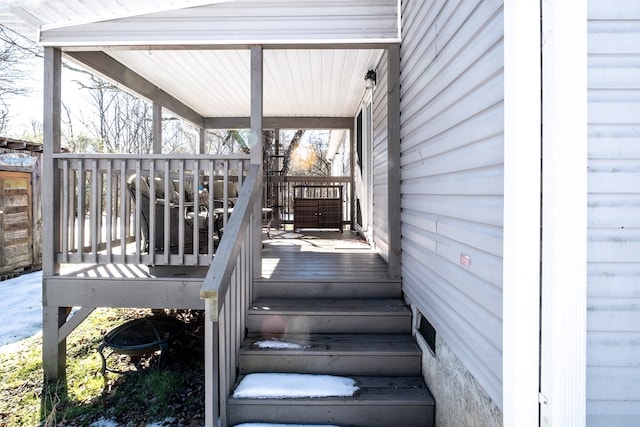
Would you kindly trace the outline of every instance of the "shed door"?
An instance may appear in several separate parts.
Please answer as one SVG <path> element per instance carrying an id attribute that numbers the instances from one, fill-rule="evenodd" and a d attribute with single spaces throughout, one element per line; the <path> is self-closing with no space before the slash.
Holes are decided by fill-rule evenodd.
<path id="1" fill-rule="evenodd" d="M 0 171 L 0 272 L 7 272 L 22 268 L 31 266 L 32 258 L 31 243 L 32 239 L 31 196 L 31 174 L 23 172 L 14 172 Z"/>

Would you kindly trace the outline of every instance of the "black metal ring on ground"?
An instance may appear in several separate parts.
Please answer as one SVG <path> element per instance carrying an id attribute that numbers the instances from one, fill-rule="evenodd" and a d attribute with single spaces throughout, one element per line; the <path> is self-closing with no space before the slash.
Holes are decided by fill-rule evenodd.
<path id="1" fill-rule="evenodd" d="M 104 374 L 106 370 L 117 372 L 107 368 L 106 363 L 106 358 L 102 351 L 107 347 L 112 348 L 112 353 L 123 354 L 131 356 L 139 356 L 160 350 L 158 362 L 159 367 L 163 366 L 163 356 L 169 349 L 169 345 L 183 333 L 185 329 L 185 323 L 173 317 L 163 316 L 152 316 L 129 321 L 113 329 L 105 335 L 98 351 L 102 359 L 102 373 Z"/>

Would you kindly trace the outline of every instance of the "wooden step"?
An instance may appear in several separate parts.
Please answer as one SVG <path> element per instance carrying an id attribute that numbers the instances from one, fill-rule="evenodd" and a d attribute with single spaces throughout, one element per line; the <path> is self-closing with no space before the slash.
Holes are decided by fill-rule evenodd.
<path id="1" fill-rule="evenodd" d="M 249 332 L 278 334 L 289 333 L 303 334 L 312 333 L 366 333 L 395 334 L 411 332 L 411 312 L 402 299 L 321 299 L 256 299 L 248 312 L 247 327 Z"/>
<path id="2" fill-rule="evenodd" d="M 254 280 L 254 298 L 357 298 L 361 299 L 370 298 L 401 298 L 401 282 L 384 279 L 364 278 L 359 280 L 331 279 L 319 279 L 311 281 L 291 280 L 272 280 L 258 279 Z"/>
<path id="3" fill-rule="evenodd" d="M 231 397 L 228 403 L 228 420 L 230 425 L 248 422 L 307 424 L 324 424 L 328 423 L 358 427 L 401 427 L 432 426 L 434 422 L 435 402 L 421 377 L 352 377 L 361 389 L 353 397 L 294 398 L 282 399 L 238 399 Z"/>
<path id="4" fill-rule="evenodd" d="M 308 335 L 292 334 L 274 337 L 252 334 L 247 337 L 240 349 L 239 358 L 240 374 L 260 372 L 278 372 L 373 376 L 418 376 L 421 372 L 421 351 L 410 334 L 337 334 L 333 335 L 321 334 Z M 268 344 L 270 348 L 262 348 L 255 343 L 261 342 L 263 347 Z M 280 348 L 273 348 L 276 344 Z M 288 348 L 282 348 L 285 344 Z"/>

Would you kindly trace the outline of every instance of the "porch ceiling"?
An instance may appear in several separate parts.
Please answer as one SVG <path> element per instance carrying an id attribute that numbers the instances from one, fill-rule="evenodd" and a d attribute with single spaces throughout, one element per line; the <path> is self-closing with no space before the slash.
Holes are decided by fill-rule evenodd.
<path id="1" fill-rule="evenodd" d="M 32 38 L 50 33 L 66 35 L 74 42 L 55 44 L 71 51 L 102 51 L 127 68 L 117 71 L 123 75 L 131 71 L 145 79 L 147 88 L 156 87 L 174 99 L 188 120 L 199 123 L 198 117 L 248 117 L 250 113 L 250 44 L 232 41 L 220 27 L 211 26 L 206 43 L 180 42 L 179 37 L 202 33 L 187 26 L 173 34 L 173 42 L 161 42 L 162 30 L 174 15 L 186 22 L 200 11 L 215 15 L 218 11 L 234 11 L 236 20 L 227 24 L 239 34 L 250 35 L 257 43 L 266 39 L 264 54 L 263 116 L 354 117 L 365 89 L 364 76 L 369 69 L 374 69 L 382 54 L 385 44 L 397 42 L 397 0 L 332 1 L 323 3 L 311 0 L 272 0 L 260 2 L 241 0 L 139 0 L 133 2 L 126 0 L 10 0 L 4 6 L 0 5 L 0 23 Z M 112 24 L 128 30 L 128 42 L 109 44 L 109 37 L 119 33 Z M 279 12 L 294 25 L 287 27 L 282 21 L 266 26 Z M 104 66 L 99 72 L 106 76 L 112 67 Z M 257 23 L 258 29 L 252 33 L 252 23 Z M 321 25 L 324 31 L 318 32 L 314 25 Z M 238 10 L 247 12 L 244 17 L 238 15 Z M 343 16 L 331 16 L 332 11 Z"/>
<path id="2" fill-rule="evenodd" d="M 353 50 L 345 49 L 287 49 L 287 50 L 264 50 L 264 116 L 310 116 L 343 117 L 354 116 L 365 88 L 364 77 L 367 71 L 375 67 L 383 51 L 374 49 Z M 250 115 L 250 50 L 157 50 L 151 51 L 129 50 L 113 50 L 106 53 L 133 71 L 139 74 L 197 112 L 204 117 L 246 117 Z"/>

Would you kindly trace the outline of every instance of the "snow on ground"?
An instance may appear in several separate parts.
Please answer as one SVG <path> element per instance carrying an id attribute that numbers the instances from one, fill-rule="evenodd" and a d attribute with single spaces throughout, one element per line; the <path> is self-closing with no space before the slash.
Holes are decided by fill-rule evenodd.
<path id="1" fill-rule="evenodd" d="M 282 398 L 351 396 L 359 389 L 355 384 L 355 380 L 345 377 L 325 375 L 268 373 L 254 373 L 244 377 L 232 395 L 236 398 L 251 398 L 255 399 Z"/>
<path id="2" fill-rule="evenodd" d="M 7 345 L 32 336 L 41 331 L 42 327 L 42 271 L 24 274 L 16 278 L 0 281 L 0 351 L 5 349 Z"/>
<path id="3" fill-rule="evenodd" d="M 0 352 L 12 351 L 16 342 L 40 333 L 42 329 L 42 272 L 38 271 L 0 282 Z M 234 393 L 235 397 L 250 398 L 351 396 L 359 389 L 352 378 L 323 375 L 281 374 L 263 373 L 247 375 Z M 294 349 L 303 347 L 297 344 L 274 340 L 255 343 L 261 347 L 266 348 Z M 260 423 L 245 423 L 236 427 L 320 427 L 313 425 L 274 424 Z M 110 420 L 101 420 L 92 424 L 92 427 L 118 427 L 118 424 Z M 163 422 L 148 425 L 147 427 L 156 427 L 164 423 Z M 324 425 L 322 427 L 337 427 Z"/>

